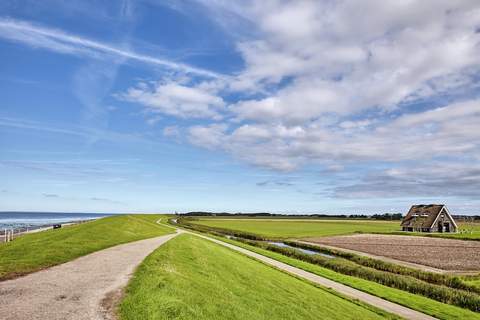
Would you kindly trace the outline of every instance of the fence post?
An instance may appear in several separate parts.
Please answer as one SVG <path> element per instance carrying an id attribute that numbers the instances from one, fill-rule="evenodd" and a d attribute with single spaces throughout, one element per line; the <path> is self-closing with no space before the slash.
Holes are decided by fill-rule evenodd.
<path id="1" fill-rule="evenodd" d="M 5 227 L 4 232 L 4 241 L 6 244 L 7 240 L 7 230 Z"/>

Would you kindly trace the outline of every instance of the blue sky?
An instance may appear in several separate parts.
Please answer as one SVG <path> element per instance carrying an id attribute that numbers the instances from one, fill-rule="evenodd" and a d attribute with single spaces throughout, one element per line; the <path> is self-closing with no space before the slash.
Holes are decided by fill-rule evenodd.
<path id="1" fill-rule="evenodd" d="M 412 203 L 446 203 L 454 213 L 480 214 L 480 7 L 477 1 L 431 1 L 413 2 L 385 1 L 146 1 L 4 1 L 0 4 L 0 210 L 103 212 L 168 212 L 189 210 L 348 213 L 404 212 Z"/>

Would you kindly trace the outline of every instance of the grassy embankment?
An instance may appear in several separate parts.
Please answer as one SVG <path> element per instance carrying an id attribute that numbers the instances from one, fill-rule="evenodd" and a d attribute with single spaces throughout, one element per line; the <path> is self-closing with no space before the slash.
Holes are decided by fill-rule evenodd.
<path id="1" fill-rule="evenodd" d="M 400 221 L 376 221 L 354 220 L 307 220 L 261 219 L 229 219 L 216 218 L 210 219 L 189 220 L 188 222 L 213 227 L 222 228 L 251 233 L 274 238 L 300 238 L 322 236 L 342 235 L 360 232 L 368 233 L 373 232 L 383 233 L 397 231 L 399 228 Z"/>
<path id="2" fill-rule="evenodd" d="M 455 306 L 439 302 L 435 300 L 419 295 L 414 294 L 401 290 L 393 288 L 370 281 L 352 276 L 342 274 L 326 268 L 281 254 L 233 240 L 228 239 L 216 236 L 213 237 L 263 255 L 321 276 L 390 301 L 427 314 L 437 318 L 446 320 L 453 319 L 458 320 L 465 319 L 480 320 L 480 314 L 472 311 Z"/>
<path id="3" fill-rule="evenodd" d="M 156 250 L 141 264 L 127 288 L 125 296 L 119 308 L 121 319 L 270 319 L 380 319 L 391 316 L 374 309 L 343 298 L 279 271 L 212 242 L 190 235 L 181 235 Z"/>
<path id="4" fill-rule="evenodd" d="M 296 259 L 297 254 L 293 257 L 289 257 L 291 250 L 280 250 L 289 252 L 273 252 L 250 246 L 248 248 L 252 250 L 315 273 L 386 299 L 432 315 L 444 319 L 459 319 L 467 317 L 471 317 L 475 318 L 476 313 L 433 300 L 428 298 L 417 295 L 415 293 L 421 292 L 438 300 L 447 300 L 456 299 L 455 304 L 470 304 L 476 299 L 474 294 L 470 294 L 440 286 L 435 286 L 407 277 L 375 271 L 374 269 L 361 267 L 361 264 L 356 265 L 343 259 L 326 260 L 328 267 L 308 263 L 310 257 L 301 254 L 303 261 Z M 436 277 L 429 279 L 434 282 L 449 283 L 458 286 L 459 279 L 435 279 L 440 275 L 431 275 Z M 203 225 L 194 224 L 193 226 L 201 231 L 217 233 L 225 230 L 216 228 L 212 229 Z M 371 281 L 371 275 L 375 275 L 375 277 L 388 282 L 393 288 Z M 338 266 L 343 271 L 358 271 L 368 279 L 361 279 L 354 277 L 359 272 L 345 272 L 346 274 L 335 272 Z M 459 295 L 468 297 L 468 301 L 458 300 Z M 398 285 L 403 289 L 412 292 L 407 292 L 399 290 Z M 246 236 L 255 237 L 255 234 L 250 233 Z M 221 240 L 232 242 L 224 238 Z M 261 241 L 263 236 L 258 236 Z M 395 267 L 394 274 L 398 271 Z M 242 243 L 241 246 L 249 246 Z M 412 284 L 405 287 L 404 284 Z M 272 246 L 277 250 L 280 248 Z M 387 270 L 393 266 L 388 266 Z M 238 245 L 239 241 L 234 243 Z M 469 305 L 469 308 L 474 306 Z"/>
<path id="5" fill-rule="evenodd" d="M 6 244 L 0 244 L 0 281 L 36 271 L 72 260 L 78 257 L 103 249 L 120 244 L 158 236 L 173 232 L 173 230 L 155 223 L 162 215 L 120 215 L 118 216 L 108 217 L 82 224 L 65 227 L 61 229 L 51 230 L 24 235 Z"/>

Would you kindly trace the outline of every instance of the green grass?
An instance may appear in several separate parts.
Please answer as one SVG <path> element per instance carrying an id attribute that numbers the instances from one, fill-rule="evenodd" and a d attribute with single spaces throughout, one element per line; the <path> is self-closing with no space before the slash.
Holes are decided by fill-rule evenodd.
<path id="1" fill-rule="evenodd" d="M 468 284 L 471 285 L 472 285 L 480 289 L 480 275 L 477 276 L 472 277 L 468 277 L 467 275 L 463 281 Z"/>
<path id="2" fill-rule="evenodd" d="M 399 230 L 400 221 L 375 221 L 353 220 L 310 220 L 306 219 L 302 220 L 258 219 L 225 219 L 218 218 L 214 219 L 188 220 L 192 223 L 215 227 L 224 228 L 239 231 L 257 234 L 267 237 L 284 238 L 299 238 L 350 234 L 357 232 L 391 232 Z"/>
<path id="3" fill-rule="evenodd" d="M 479 288 L 480 288 L 480 280 L 475 280 L 471 281 L 466 281 L 466 282 Z"/>
<path id="4" fill-rule="evenodd" d="M 187 220 L 192 223 L 213 227 L 228 229 L 260 235 L 265 237 L 282 238 L 302 238 L 322 236 L 345 235 L 360 232 L 404 235 L 437 237 L 467 240 L 480 240 L 480 223 L 468 224 L 462 223 L 458 223 L 460 232 L 456 233 L 426 233 L 400 232 L 400 221 L 390 221 L 340 220 L 287 219 L 253 219 L 255 218 L 244 219 L 202 218 L 198 220 Z"/>
<path id="5" fill-rule="evenodd" d="M 181 235 L 171 240 L 155 251 L 141 264 L 127 288 L 124 298 L 119 307 L 119 313 L 122 320 L 139 319 L 373 319 L 392 318 L 387 314 L 380 314 L 378 310 L 358 304 L 279 271 L 217 244 L 191 235 Z"/>
<path id="6" fill-rule="evenodd" d="M 65 262 L 92 252 L 123 243 L 149 238 L 173 232 L 173 230 L 155 223 L 162 216 L 158 215 L 120 215 L 118 216 L 108 217 L 93 221 L 60 229 L 46 231 L 24 235 L 7 244 L 0 244 L 0 280 L 22 275 Z"/>
<path id="7" fill-rule="evenodd" d="M 341 274 L 323 267 L 289 257 L 270 251 L 245 244 L 240 242 L 219 237 L 211 236 L 223 241 L 234 244 L 238 246 L 288 264 L 305 270 L 346 285 L 382 298 L 386 300 L 390 301 L 433 316 L 439 319 L 453 319 L 458 320 L 465 319 L 480 320 L 480 314 L 469 310 L 439 302 L 428 298 L 403 291 L 398 289 L 392 288 L 370 281 L 351 276 Z"/>

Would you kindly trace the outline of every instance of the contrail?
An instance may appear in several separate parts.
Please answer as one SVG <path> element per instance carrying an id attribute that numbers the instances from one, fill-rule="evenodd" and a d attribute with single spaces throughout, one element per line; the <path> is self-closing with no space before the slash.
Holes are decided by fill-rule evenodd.
<path id="1" fill-rule="evenodd" d="M 89 54 L 95 56 L 95 52 L 111 54 L 149 64 L 157 65 L 171 69 L 219 79 L 223 76 L 214 72 L 194 67 L 188 65 L 137 53 L 132 51 L 122 49 L 114 46 L 67 33 L 61 30 L 37 26 L 25 21 L 21 21 L 8 18 L 0 18 L 0 37 L 18 42 L 25 43 L 34 47 L 40 47 L 54 51 L 72 54 Z"/>

